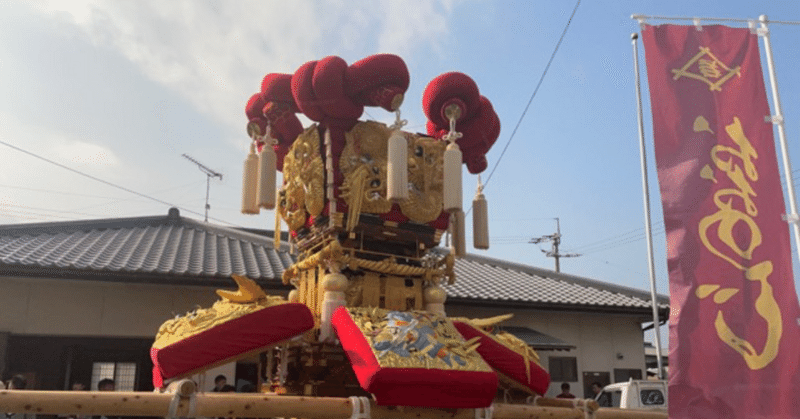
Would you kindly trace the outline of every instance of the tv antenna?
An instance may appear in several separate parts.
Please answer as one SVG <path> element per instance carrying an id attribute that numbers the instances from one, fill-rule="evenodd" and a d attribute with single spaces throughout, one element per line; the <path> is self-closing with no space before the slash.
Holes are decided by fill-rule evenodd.
<path id="1" fill-rule="evenodd" d="M 205 217 L 204 221 L 208 223 L 208 214 L 210 207 L 209 201 L 210 181 L 211 177 L 218 177 L 221 181 L 223 177 L 222 174 L 213 170 L 186 154 L 182 154 L 182 156 L 191 162 L 197 165 L 202 172 L 206 174 L 207 178 L 207 185 L 205 207 Z"/>
<path id="2" fill-rule="evenodd" d="M 547 242 L 552 242 L 552 249 L 549 251 L 543 249 L 539 249 L 548 257 L 553 257 L 555 260 L 555 271 L 560 273 L 560 263 L 559 259 L 563 257 L 578 257 L 582 254 L 572 253 L 559 253 L 559 246 L 561 238 L 560 227 L 560 220 L 556 217 L 557 230 L 555 234 L 551 235 L 547 235 L 532 239 L 527 243 L 536 244 Z"/>

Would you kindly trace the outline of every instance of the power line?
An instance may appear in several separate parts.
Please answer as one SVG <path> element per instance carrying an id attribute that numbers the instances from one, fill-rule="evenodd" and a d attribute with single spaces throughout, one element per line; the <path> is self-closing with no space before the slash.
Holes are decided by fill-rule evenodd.
<path id="1" fill-rule="evenodd" d="M 30 210 L 52 212 L 56 213 L 69 214 L 94 217 L 102 217 L 103 215 L 94 214 L 86 213 L 75 211 L 63 210 L 59 210 L 44 208 L 27 206 L 15 204 L 5 203 L 0 204 L 0 209 L 3 209 L 5 207 L 13 207 Z M 24 210 L 15 210 L 20 212 L 24 212 Z"/>
<path id="2" fill-rule="evenodd" d="M 592 253 L 610 249 L 622 246 L 643 240 L 646 237 L 644 233 L 633 237 L 619 240 L 615 241 L 605 244 L 599 245 L 583 250 L 583 253 Z M 653 231 L 653 235 L 660 235 L 665 233 L 665 229 L 661 228 Z"/>
<path id="3" fill-rule="evenodd" d="M 113 183 L 89 174 L 77 170 L 39 155 L 16 146 L 1 140 L 0 143 L 1 144 L 13 149 L 62 168 L 88 178 L 104 184 L 124 191 L 171 207 L 175 207 L 192 214 L 203 215 L 203 214 L 170 203 L 130 189 Z M 236 227 L 243 228 L 243 227 L 223 220 L 213 219 L 212 220 Z"/>
<path id="4" fill-rule="evenodd" d="M 544 79 L 565 36 L 573 18 L 582 0 L 578 0 L 567 23 L 566 24 L 558 41 L 538 82 L 515 127 L 512 132 L 492 170 L 483 184 L 484 188 L 487 186 L 509 146 L 528 111 L 532 102 L 536 95 Z"/>

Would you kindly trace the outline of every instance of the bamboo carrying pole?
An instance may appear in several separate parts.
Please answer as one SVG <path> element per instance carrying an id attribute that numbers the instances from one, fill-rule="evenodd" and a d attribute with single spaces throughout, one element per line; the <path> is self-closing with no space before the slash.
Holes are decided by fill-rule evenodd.
<path id="1" fill-rule="evenodd" d="M 0 412 L 44 414 L 62 414 L 181 417 L 296 417 L 314 419 L 347 419 L 353 417 L 353 404 L 352 399 L 321 397 L 281 396 L 258 394 L 201 393 L 182 396 L 188 389 L 176 390 L 178 394 L 134 392 L 29 391 L 21 390 L 0 390 Z M 597 409 L 596 401 L 588 401 L 584 411 L 584 400 L 578 400 L 577 407 L 569 400 L 538 398 L 537 405 L 494 404 L 491 419 L 583 419 L 588 416 L 600 419 L 667 419 L 667 413 L 616 409 Z M 371 400 L 370 419 L 476 419 L 476 409 L 436 409 L 413 407 L 396 407 L 378 406 Z"/>

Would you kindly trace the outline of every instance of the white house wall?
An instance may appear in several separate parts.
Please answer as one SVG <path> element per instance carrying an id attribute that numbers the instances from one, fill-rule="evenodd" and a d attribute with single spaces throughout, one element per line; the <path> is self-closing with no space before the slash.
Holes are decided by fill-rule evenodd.
<path id="1" fill-rule="evenodd" d="M 572 393 L 579 397 L 583 397 L 583 384 L 580 380 L 584 371 L 601 372 L 608 372 L 612 381 L 614 380 L 613 369 L 641 369 L 644 377 L 645 362 L 643 346 L 643 335 L 640 316 L 574 312 L 529 310 L 523 309 L 513 310 L 489 307 L 471 307 L 460 305 L 449 305 L 446 310 L 448 316 L 456 317 L 485 318 L 510 313 L 514 314 L 513 318 L 503 323 L 508 326 L 523 326 L 560 339 L 577 348 L 569 351 L 538 351 L 543 367 L 548 368 L 550 356 L 559 357 L 577 357 L 578 381 L 570 382 Z M 552 382 L 546 396 L 553 397 L 559 393 L 561 382 Z"/>
<path id="2" fill-rule="evenodd" d="M 0 305 L 2 312 L 0 319 L 0 332 L 35 335 L 141 337 L 154 337 L 160 325 L 176 314 L 183 314 L 199 305 L 206 307 L 218 299 L 213 288 L 203 287 L 143 285 L 90 281 L 60 280 L 25 278 L 0 278 Z"/>

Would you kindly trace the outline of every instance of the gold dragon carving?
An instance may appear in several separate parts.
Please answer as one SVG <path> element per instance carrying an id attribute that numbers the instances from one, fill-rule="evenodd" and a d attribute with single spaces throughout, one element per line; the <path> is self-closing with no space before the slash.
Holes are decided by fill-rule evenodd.
<path id="1" fill-rule="evenodd" d="M 284 159 L 283 172 L 284 184 L 279 193 L 278 211 L 291 230 L 296 230 L 303 227 L 309 215 L 316 217 L 322 212 L 324 205 L 324 165 L 320 151 L 320 140 L 316 125 L 313 125 L 298 136 Z"/>
<path id="2" fill-rule="evenodd" d="M 340 159 L 340 169 L 345 179 L 340 187 L 341 197 L 351 202 L 360 199 L 362 212 L 376 214 L 386 213 L 391 210 L 392 203 L 386 199 L 387 165 L 387 142 L 393 130 L 381 123 L 369 121 L 357 123 L 346 135 L 346 144 Z M 437 219 L 442 210 L 443 172 L 443 154 L 446 146 L 444 142 L 431 138 L 403 132 L 408 142 L 409 198 L 400 203 L 401 212 L 414 222 L 427 223 Z"/>
<path id="3" fill-rule="evenodd" d="M 163 323 L 158 330 L 153 347 L 159 349 L 203 332 L 221 324 L 265 308 L 287 303 L 282 297 L 266 295 L 259 285 L 249 278 L 237 275 L 232 275 L 239 288 L 235 291 L 217 290 L 218 296 L 223 297 L 208 308 L 198 308 L 182 316 L 178 316 Z"/>

